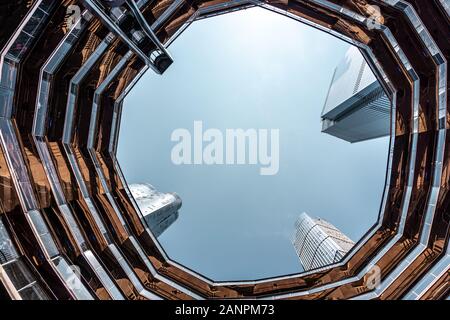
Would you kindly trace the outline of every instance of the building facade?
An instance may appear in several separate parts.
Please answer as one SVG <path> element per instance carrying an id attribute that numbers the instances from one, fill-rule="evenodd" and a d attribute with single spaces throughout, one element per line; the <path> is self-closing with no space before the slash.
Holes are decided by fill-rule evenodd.
<path id="1" fill-rule="evenodd" d="M 333 263 L 339 262 L 344 256 L 353 246 L 354 242 L 334 226 L 328 222 L 322 219 L 316 219 L 312 218 L 306 213 L 302 213 L 297 220 L 295 226 L 295 231 L 292 242 L 302 265 L 305 271 L 326 266 Z"/>
<path id="2" fill-rule="evenodd" d="M 181 207 L 182 203 L 181 199 L 176 193 L 165 193 L 157 191 L 151 184 L 131 184 L 129 187 L 131 192 L 139 207 L 145 221 L 150 229 L 157 238 L 178 219 L 179 215 L 178 211 Z"/>
<path id="3" fill-rule="evenodd" d="M 321 117 L 322 121 L 322 132 L 329 134 L 352 143 L 372 139 L 389 135 L 390 131 L 390 101 L 357 47 L 351 46 L 343 59 L 335 69 Z"/>

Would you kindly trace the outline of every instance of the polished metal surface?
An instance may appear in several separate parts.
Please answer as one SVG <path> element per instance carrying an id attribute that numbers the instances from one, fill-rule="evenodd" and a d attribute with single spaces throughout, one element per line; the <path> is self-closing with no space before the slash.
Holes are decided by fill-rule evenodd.
<path id="1" fill-rule="evenodd" d="M 130 20 L 148 36 L 141 43 L 122 22 L 131 17 L 124 11 L 120 17 L 111 15 L 94 0 L 41 1 L 10 3 L 7 18 L 4 9 L 0 11 L 0 21 L 8 26 L 0 31 L 1 64 L 0 93 L 0 175 L 1 181 L 0 240 L 8 242 L 8 256 L 1 257 L 0 279 L 12 298 L 59 299 L 195 299 L 213 298 L 245 299 L 446 299 L 449 293 L 449 224 L 450 138 L 447 134 L 450 124 L 448 98 L 448 59 L 450 26 L 447 1 L 438 0 L 421 1 L 375 0 L 360 1 L 342 0 L 257 1 L 253 0 L 211 1 L 140 1 L 132 8 L 140 21 Z M 259 6 L 332 34 L 360 48 L 391 102 L 391 141 L 386 185 L 378 222 L 347 254 L 341 262 L 299 274 L 254 281 L 215 282 L 169 259 L 148 227 L 127 185 L 115 156 L 124 98 L 145 71 L 162 73 L 155 65 L 154 51 L 167 54 L 166 49 L 186 27 L 196 20 L 253 6 Z M 71 28 L 67 28 L 65 18 L 69 5 L 79 5 L 81 16 Z M 11 262 L 26 276 L 27 283 L 16 284 L 5 265 Z M 369 5 L 380 6 L 384 19 L 382 24 L 373 26 Z M 375 289 L 366 282 L 375 266 L 381 271 L 381 282 Z M 81 285 L 74 289 L 70 281 L 75 275 Z M 80 275 L 70 269 L 70 265 L 80 266 Z"/>

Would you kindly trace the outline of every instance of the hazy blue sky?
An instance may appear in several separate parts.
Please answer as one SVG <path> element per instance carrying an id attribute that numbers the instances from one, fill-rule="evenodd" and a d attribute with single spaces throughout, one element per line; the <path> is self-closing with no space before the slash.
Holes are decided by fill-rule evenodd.
<path id="1" fill-rule="evenodd" d="M 296 218 L 302 212 L 329 220 L 356 242 L 377 219 L 384 182 L 389 138 L 384 138 L 356 144 L 350 144 L 321 132 L 320 116 L 333 70 L 348 48 L 347 44 L 329 35 L 289 19 L 261 9 L 252 9 L 193 23 L 169 48 L 175 62 L 162 77 L 148 71 L 126 99 L 122 119 L 118 156 L 128 183 L 149 182 L 162 192 L 177 192 L 183 201 L 180 217 L 159 239 L 171 258 L 215 280 L 254 279 L 300 272 L 301 267 L 290 240 Z M 177 166 L 171 162 L 171 149 L 176 144 L 169 139 L 176 128 L 186 128 L 192 132 L 194 120 L 202 120 L 205 129 L 250 128 L 280 129 L 280 166 L 278 174 L 273 176 L 260 176 L 258 166 L 183 165 Z"/>

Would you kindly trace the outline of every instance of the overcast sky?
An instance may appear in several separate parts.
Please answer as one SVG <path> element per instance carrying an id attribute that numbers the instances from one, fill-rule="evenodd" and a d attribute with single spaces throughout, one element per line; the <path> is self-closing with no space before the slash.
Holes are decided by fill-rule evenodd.
<path id="1" fill-rule="evenodd" d="M 129 183 L 151 183 L 160 191 L 178 193 L 183 201 L 180 217 L 159 239 L 171 258 L 215 280 L 256 279 L 300 272 L 301 267 L 290 240 L 296 218 L 303 211 L 314 217 L 321 217 L 331 222 L 356 242 L 377 219 L 384 184 L 389 138 L 384 138 L 355 144 L 351 144 L 321 132 L 320 116 L 334 68 L 342 58 L 349 45 L 327 34 L 289 19 L 261 9 L 251 9 L 197 22 L 187 29 L 169 48 L 175 62 L 162 77 L 147 71 L 126 99 L 122 119 L 118 156 L 122 168 Z M 170 140 L 174 129 L 185 128 L 192 132 L 195 120 L 202 120 L 204 129 L 215 128 L 221 130 L 239 128 L 280 129 L 280 161 L 278 175 L 260 176 L 259 166 L 251 165 L 230 166 L 222 165 L 174 165 L 171 160 L 171 150 L 176 143 Z"/>

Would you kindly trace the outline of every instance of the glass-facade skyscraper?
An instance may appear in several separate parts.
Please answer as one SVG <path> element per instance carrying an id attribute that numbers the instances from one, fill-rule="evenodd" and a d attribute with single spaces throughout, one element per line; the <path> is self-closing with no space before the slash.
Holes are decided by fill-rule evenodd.
<path id="1" fill-rule="evenodd" d="M 296 229 L 292 240 L 293 244 L 304 270 L 309 270 L 319 268 L 340 261 L 343 257 L 353 246 L 354 242 L 329 222 L 319 218 L 315 219 L 311 217 L 306 213 L 302 213 L 297 220 L 295 225 Z"/>
<path id="2" fill-rule="evenodd" d="M 181 199 L 176 193 L 164 193 L 157 190 L 150 184 L 131 184 L 129 187 L 131 192 L 137 203 L 144 217 L 145 221 L 156 237 L 160 236 L 162 233 L 176 221 L 179 215 L 178 211 L 181 207 L 182 203 Z"/>

